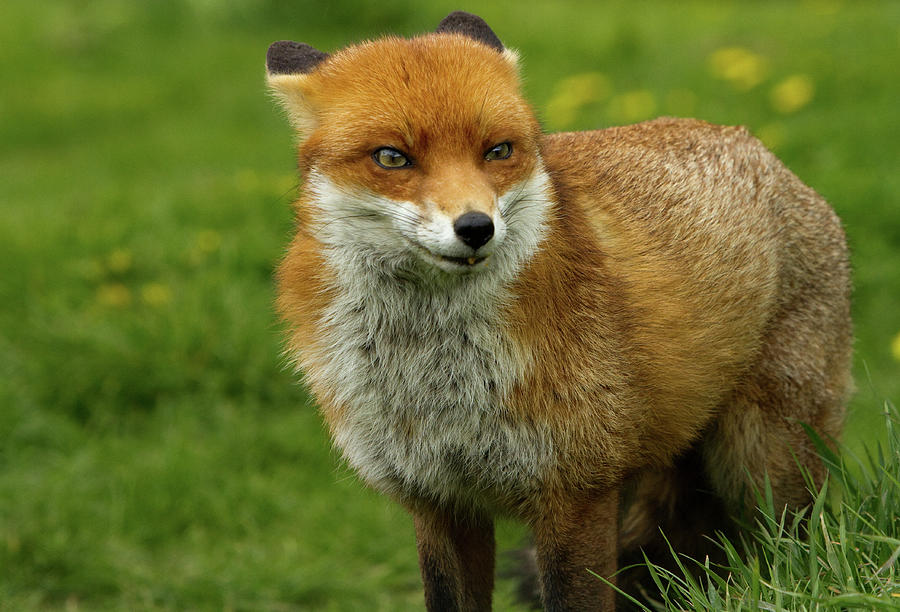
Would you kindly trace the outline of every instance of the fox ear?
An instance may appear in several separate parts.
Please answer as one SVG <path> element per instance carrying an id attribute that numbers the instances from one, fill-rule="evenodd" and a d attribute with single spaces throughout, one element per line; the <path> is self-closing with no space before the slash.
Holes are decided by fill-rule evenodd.
<path id="1" fill-rule="evenodd" d="M 278 41 L 271 44 L 267 51 L 266 60 L 267 71 L 270 75 L 277 74 L 303 74 L 311 72 L 323 61 L 328 58 L 328 54 L 320 51 L 307 44 L 290 41 Z"/>
<path id="2" fill-rule="evenodd" d="M 484 20 L 476 15 L 462 11 L 456 11 L 451 13 L 441 21 L 437 28 L 435 33 L 459 33 L 491 47 L 502 53 L 505 49 L 501 41 Z"/>
<path id="3" fill-rule="evenodd" d="M 270 89 L 277 97 L 287 112 L 291 122 L 303 138 L 314 128 L 314 115 L 307 91 L 309 77 L 329 55 L 306 44 L 289 41 L 278 41 L 269 46 L 266 56 L 267 82 Z"/>
<path id="4" fill-rule="evenodd" d="M 441 21 L 437 28 L 435 33 L 458 33 L 485 44 L 501 53 L 504 58 L 517 70 L 519 58 L 517 52 L 512 49 L 506 48 L 497 36 L 484 20 L 476 15 L 462 11 L 456 11 L 451 13 Z"/>

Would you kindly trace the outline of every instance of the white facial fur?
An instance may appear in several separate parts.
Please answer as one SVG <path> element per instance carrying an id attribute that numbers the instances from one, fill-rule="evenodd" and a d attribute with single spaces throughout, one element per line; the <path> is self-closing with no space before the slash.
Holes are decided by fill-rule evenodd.
<path id="1" fill-rule="evenodd" d="M 474 252 L 458 239 L 453 227 L 455 219 L 434 207 L 430 207 L 417 226 L 397 227 L 409 240 L 421 248 L 420 254 L 428 261 L 447 272 L 464 272 L 467 268 L 447 261 L 446 258 L 490 257 L 497 246 L 504 241 L 506 233 L 506 224 L 499 207 L 495 205 L 495 210 L 492 219 L 494 230 L 493 238 Z"/>
<path id="2" fill-rule="evenodd" d="M 538 248 L 545 232 L 549 180 L 542 169 L 520 185 L 499 197 L 494 217 L 495 237 L 478 251 L 491 257 L 471 268 L 443 262 L 434 255 L 466 257 L 470 252 L 452 233 L 452 219 L 407 203 L 391 201 L 368 192 L 342 190 L 322 175 L 312 172 L 307 181 L 316 232 L 326 247 L 327 264 L 335 268 L 336 297 L 319 323 L 323 336 L 314 354 L 298 356 L 307 376 L 335 391 L 334 403 L 345 408 L 345 418 L 333 427 L 336 442 L 350 462 L 370 484 L 385 492 L 428 497 L 447 503 L 501 504 L 536 488 L 552 461 L 552 443 L 547 430 L 522 421 L 509 413 L 504 400 L 529 366 L 528 355 L 507 335 L 502 318 L 503 305 L 511 298 L 507 287 Z"/>
<path id="3" fill-rule="evenodd" d="M 463 273 L 476 270 L 482 266 L 459 266 L 442 261 L 441 257 L 467 258 L 488 256 L 489 265 L 501 264 L 506 266 L 502 273 L 506 281 L 511 280 L 521 263 L 534 253 L 542 236 L 547 205 L 545 192 L 550 180 L 541 169 L 528 179 L 499 197 L 492 216 L 494 235 L 490 241 L 473 253 L 456 235 L 453 228 L 454 219 L 427 203 L 420 207 L 413 202 L 395 201 L 362 189 L 349 190 L 340 187 L 315 170 L 307 177 L 306 190 L 313 196 L 311 205 L 315 207 L 316 236 L 343 258 L 368 260 L 366 267 L 384 267 L 385 271 L 414 271 L 429 276 L 435 267 L 449 273 Z M 504 246 L 508 231 L 513 232 L 508 245 Z M 512 229 L 508 230 L 508 219 L 515 217 Z"/>

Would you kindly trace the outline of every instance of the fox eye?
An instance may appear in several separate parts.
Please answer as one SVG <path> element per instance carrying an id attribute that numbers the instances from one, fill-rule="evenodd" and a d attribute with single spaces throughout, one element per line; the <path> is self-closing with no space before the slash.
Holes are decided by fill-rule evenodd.
<path id="1" fill-rule="evenodd" d="M 384 169 L 394 169 L 406 167 L 412 165 L 410 160 L 402 152 L 390 147 L 383 147 L 376 150 L 372 155 L 375 162 Z"/>
<path id="2" fill-rule="evenodd" d="M 494 146 L 487 150 L 484 156 L 485 160 L 492 161 L 508 159 L 512 153 L 512 144 L 508 142 L 504 142 Z"/>

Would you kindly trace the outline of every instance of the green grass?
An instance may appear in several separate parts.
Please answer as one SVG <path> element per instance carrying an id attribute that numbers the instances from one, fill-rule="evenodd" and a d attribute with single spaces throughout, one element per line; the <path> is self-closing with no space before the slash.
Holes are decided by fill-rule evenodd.
<path id="1" fill-rule="evenodd" d="M 837 455 L 818 439 L 820 449 L 830 469 L 830 478 L 818 493 L 812 506 L 791 515 L 774 507 L 769 486 L 759 497 L 760 512 L 756 527 L 737 544 L 720 535 L 719 544 L 728 559 L 722 567 L 684 557 L 671 550 L 679 571 L 650 565 L 652 578 L 660 592 L 650 594 L 650 601 L 631 600 L 642 610 L 799 610 L 830 610 L 841 609 L 898 610 L 900 604 L 900 504 L 900 412 L 887 405 L 884 413 L 888 434 L 886 446 L 877 445 L 877 450 L 862 460 L 845 451 Z M 829 494 L 830 485 L 837 488 L 837 494 Z"/>
<path id="2" fill-rule="evenodd" d="M 290 129 L 263 89 L 263 57 L 271 40 L 301 39 L 325 50 L 386 32 L 409 34 L 430 30 L 450 9 L 465 8 L 480 13 L 523 58 L 526 89 L 546 125 L 565 129 L 592 129 L 662 114 L 691 115 L 721 123 L 744 124 L 762 136 L 800 177 L 828 197 L 844 220 L 853 250 L 858 385 L 845 442 L 858 455 L 865 442 L 887 439 L 879 409 L 884 398 L 900 398 L 900 363 L 891 356 L 891 341 L 900 331 L 900 176 L 895 165 L 900 153 L 900 82 L 895 78 L 900 52 L 900 4 L 893 2 L 718 3 L 460 2 L 308 2 L 186 0 L 161 3 L 96 0 L 90 2 L 5 0 L 0 21 L 0 437 L 0 609 L 183 609 L 286 610 L 421 609 L 411 521 L 392 503 L 363 488 L 331 451 L 315 410 L 280 355 L 279 326 L 272 311 L 272 271 L 289 236 L 296 181 Z M 737 81 L 716 77 L 709 64 L 716 51 L 732 46 L 755 58 Z M 812 96 L 790 113 L 773 106 L 773 90 L 796 74 L 813 84 Z M 503 524 L 500 547 L 515 545 L 522 530 Z M 501 583 L 497 609 L 511 609 L 511 584 Z M 759 82 L 741 89 L 756 60 Z"/>

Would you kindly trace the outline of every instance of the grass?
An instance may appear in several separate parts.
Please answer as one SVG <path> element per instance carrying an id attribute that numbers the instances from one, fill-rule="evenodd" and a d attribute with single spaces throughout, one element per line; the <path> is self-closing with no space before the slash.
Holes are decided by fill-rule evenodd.
<path id="1" fill-rule="evenodd" d="M 651 575 L 660 593 L 651 595 L 652 602 L 642 603 L 631 599 L 642 610 L 825 610 L 843 609 L 897 610 L 900 606 L 900 518 L 895 511 L 900 505 L 900 413 L 886 404 L 884 415 L 888 433 L 886 447 L 879 444 L 876 452 L 861 460 L 846 452 L 837 455 L 819 440 L 819 447 L 830 468 L 830 478 L 818 493 L 812 506 L 791 515 L 774 507 L 769 486 L 759 497 L 760 512 L 757 526 L 738 544 L 720 535 L 719 543 L 728 560 L 721 568 L 682 557 L 672 550 L 679 572 L 651 565 Z M 830 494 L 829 483 L 837 488 L 837 494 Z"/>
<path id="2" fill-rule="evenodd" d="M 459 3 L 276 2 L 272 0 L 180 0 L 164 3 L 5 0 L 0 36 L 0 296 L 0 610 L 90 609 L 389 610 L 422 608 L 411 524 L 399 507 L 363 488 L 331 452 L 315 410 L 280 356 L 279 326 L 272 312 L 272 270 L 289 236 L 296 181 L 289 128 L 263 90 L 264 49 L 274 40 L 293 37 L 326 50 L 386 32 L 409 34 L 428 30 Z M 900 377 L 890 344 L 900 331 L 900 175 L 895 171 L 900 147 L 900 84 L 894 76 L 900 53 L 900 5 L 892 2 L 716 3 L 544 3 L 482 2 L 473 6 L 523 58 L 527 92 L 545 123 L 554 129 L 591 129 L 671 113 L 748 126 L 765 139 L 796 173 L 830 199 L 844 220 L 853 250 L 858 387 L 844 441 L 852 453 L 887 436 L 878 407 L 884 398 L 900 398 Z M 501 525 L 501 548 L 514 545 L 522 532 L 516 526 Z M 501 583 L 496 608 L 513 609 L 510 584 Z"/>

